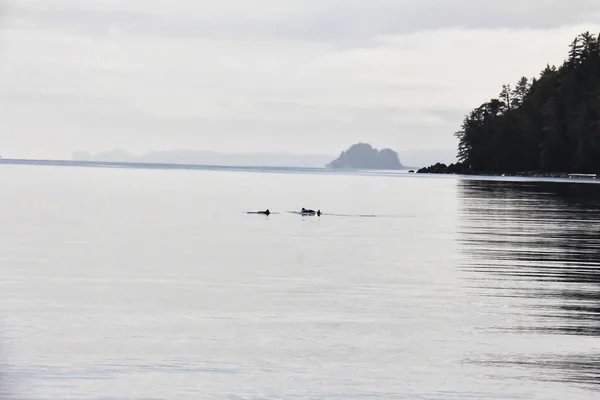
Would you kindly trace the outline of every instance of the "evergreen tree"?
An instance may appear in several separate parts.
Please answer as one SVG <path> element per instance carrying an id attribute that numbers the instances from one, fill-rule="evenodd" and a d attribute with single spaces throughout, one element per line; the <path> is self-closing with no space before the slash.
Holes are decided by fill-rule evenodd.
<path id="1" fill-rule="evenodd" d="M 547 65 L 538 78 L 530 80 L 523 76 L 512 89 L 510 85 L 503 85 L 499 97 L 483 104 L 466 116 L 460 130 L 454 134 L 458 139 L 458 159 L 477 171 L 512 172 L 539 169 L 550 172 L 600 172 L 600 35 L 595 36 L 585 31 L 570 44 L 569 57 L 560 68 Z"/>

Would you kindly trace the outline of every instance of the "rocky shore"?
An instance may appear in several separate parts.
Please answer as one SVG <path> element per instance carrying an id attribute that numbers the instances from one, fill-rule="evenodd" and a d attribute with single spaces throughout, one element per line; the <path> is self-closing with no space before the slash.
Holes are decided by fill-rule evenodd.
<path id="1" fill-rule="evenodd" d="M 503 173 L 484 171 L 474 171 L 465 163 L 458 162 L 448 165 L 441 163 L 437 163 L 433 165 L 419 169 L 416 173 L 439 174 L 475 175 L 486 176 L 503 176 L 526 177 L 559 178 L 582 178 L 595 179 L 597 174 L 581 174 L 561 172 L 544 172 L 543 170 L 527 171 L 508 173 Z"/>
<path id="2" fill-rule="evenodd" d="M 442 174 L 453 174 L 470 175 L 474 173 L 470 167 L 467 164 L 459 162 L 448 165 L 439 162 L 435 164 L 428 167 L 425 167 L 418 170 L 417 173 Z"/>

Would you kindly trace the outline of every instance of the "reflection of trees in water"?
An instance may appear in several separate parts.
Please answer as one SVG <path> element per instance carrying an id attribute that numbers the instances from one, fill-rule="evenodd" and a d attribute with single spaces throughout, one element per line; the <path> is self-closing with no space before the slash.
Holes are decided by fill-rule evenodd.
<path id="1" fill-rule="evenodd" d="M 494 366 L 499 366 L 542 369 L 545 371 L 563 371 L 567 373 L 562 375 L 547 374 L 540 377 L 540 380 L 548 382 L 554 382 L 575 383 L 595 386 L 600 384 L 600 355 L 578 355 L 560 356 L 547 355 L 547 356 L 537 357 L 533 360 L 529 358 L 516 356 L 511 361 L 501 360 L 488 360 L 482 364 Z"/>
<path id="2" fill-rule="evenodd" d="M 575 183 L 481 181 L 464 180 L 459 182 L 458 193 L 460 202 L 461 222 L 458 240 L 464 256 L 463 269 L 469 272 L 476 286 L 485 290 L 485 296 L 504 296 L 526 299 L 520 306 L 532 316 L 527 326 L 503 326 L 498 329 L 520 332 L 600 337 L 600 216 L 600 185 Z M 547 369 L 556 369 L 566 372 L 570 381 L 600 383 L 600 354 L 583 354 L 566 357 L 549 356 L 533 360 L 512 359 L 509 364 Z M 494 360 L 490 363 L 507 363 Z"/>

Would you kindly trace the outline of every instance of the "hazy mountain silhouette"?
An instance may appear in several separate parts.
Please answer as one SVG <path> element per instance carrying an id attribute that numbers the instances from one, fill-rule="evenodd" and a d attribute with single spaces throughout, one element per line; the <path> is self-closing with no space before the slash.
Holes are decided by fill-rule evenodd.
<path id="1" fill-rule="evenodd" d="M 333 156 L 326 154 L 300 154 L 278 153 L 225 153 L 210 151 L 188 150 L 176 150 L 151 152 L 140 155 L 136 155 L 124 149 L 117 149 L 98 153 L 94 155 L 84 151 L 80 151 L 73 154 L 72 159 L 78 161 L 125 162 L 182 164 L 201 165 L 253 166 L 316 167 L 321 167 Z"/>
<path id="2" fill-rule="evenodd" d="M 353 145 L 347 150 L 342 152 L 338 158 L 328 164 L 327 167 L 332 168 L 351 168 L 374 169 L 381 169 L 396 170 L 404 168 L 400 161 L 397 153 L 390 149 L 377 150 L 367 143 L 359 143 Z"/>
<path id="3" fill-rule="evenodd" d="M 254 166 L 312 167 L 320 169 L 336 156 L 329 154 L 302 154 L 280 153 L 225 153 L 213 151 L 191 150 L 173 150 L 152 152 L 140 155 L 136 155 L 126 149 L 117 149 L 93 154 L 87 151 L 78 151 L 72 154 L 72 160 L 77 161 L 122 162 L 163 163 L 201 165 Z M 424 166 L 439 160 L 449 163 L 456 160 L 455 150 L 449 149 L 447 150 L 414 150 L 398 152 L 400 158 L 405 166 L 418 167 Z"/>

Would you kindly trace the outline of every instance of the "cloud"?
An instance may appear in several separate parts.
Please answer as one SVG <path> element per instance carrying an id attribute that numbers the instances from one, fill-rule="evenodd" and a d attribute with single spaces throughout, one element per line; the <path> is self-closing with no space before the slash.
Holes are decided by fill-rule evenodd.
<path id="1" fill-rule="evenodd" d="M 572 37 L 585 30 L 600 31 L 600 24 L 587 24 L 600 7 L 594 2 L 547 2 L 543 8 L 532 1 L 511 1 L 483 6 L 474 1 L 324 1 L 308 0 L 301 2 L 224 0 L 217 2 L 108 0 L 68 1 L 57 0 L 40 2 L 13 1 L 0 33 L 0 102 L 4 134 L 0 134 L 2 156 L 67 156 L 75 149 L 99 150 L 124 147 L 136 152 L 183 147 L 229 151 L 269 151 L 324 152 L 336 153 L 356 141 L 369 141 L 377 148 L 453 148 L 456 144 L 452 134 L 459 126 L 465 113 L 498 93 L 503 83 L 515 83 L 521 75 L 536 76 L 547 63 L 562 63 Z"/>
<path id="2" fill-rule="evenodd" d="M 79 32 L 109 35 L 116 32 L 167 37 L 184 37 L 222 39 L 276 39 L 336 43 L 363 42 L 377 36 L 402 34 L 451 28 L 484 29 L 513 28 L 550 29 L 586 22 L 592 23 L 600 19 L 600 3 L 594 0 L 578 0 L 567 2 L 560 0 L 506 0 L 502 2 L 485 2 L 474 0 L 307 0 L 300 2 L 269 0 L 222 0 L 218 2 L 170 0 L 138 1 L 95 0 L 85 1 L 55 1 L 40 2 L 14 2 L 12 17 L 19 21 L 27 21 L 38 26 L 57 29 L 69 29 Z"/>

